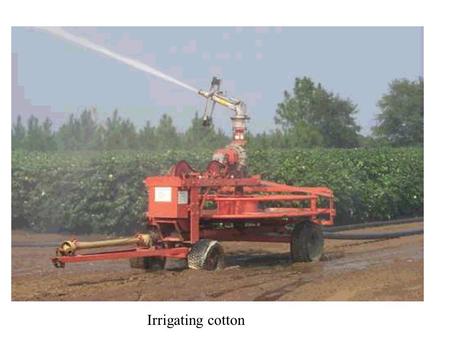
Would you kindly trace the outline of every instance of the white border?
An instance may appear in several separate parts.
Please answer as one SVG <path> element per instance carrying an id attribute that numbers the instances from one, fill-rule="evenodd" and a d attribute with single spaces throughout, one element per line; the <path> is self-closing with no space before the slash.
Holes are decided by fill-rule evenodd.
<path id="1" fill-rule="evenodd" d="M 1 167 L 2 215 L 1 251 L 3 284 L 0 289 L 3 318 L 1 329 L 4 336 L 43 336 L 47 337 L 66 336 L 151 336 L 156 334 L 175 335 L 195 333 L 196 336 L 242 334 L 258 336 L 271 336 L 290 335 L 311 337 L 324 336 L 368 337 L 393 336 L 443 336 L 448 332 L 446 307 L 449 296 L 448 250 L 449 230 L 447 211 L 448 172 L 448 136 L 449 120 L 448 89 L 449 61 L 448 12 L 443 1 L 306 1 L 274 1 L 269 4 L 255 1 L 229 0 L 220 2 L 206 1 L 181 1 L 143 2 L 131 0 L 123 1 L 23 1 L 17 0 L 1 3 L 1 71 L 2 153 L 7 160 L 10 150 L 10 116 L 11 78 L 10 27 L 17 25 L 91 25 L 132 26 L 169 25 L 288 26 L 313 26 L 404 25 L 425 27 L 425 135 L 426 139 L 425 160 L 426 227 L 425 246 L 425 302 L 369 302 L 335 302 L 273 302 L 269 303 L 233 302 L 146 302 L 140 303 L 118 302 L 73 302 L 69 303 L 51 302 L 11 302 L 10 275 L 10 162 L 5 160 Z M 175 314 L 208 315 L 225 313 L 237 316 L 244 314 L 248 323 L 245 329 L 226 328 L 222 330 L 204 329 L 151 329 L 146 326 L 146 313 L 165 313 Z"/>

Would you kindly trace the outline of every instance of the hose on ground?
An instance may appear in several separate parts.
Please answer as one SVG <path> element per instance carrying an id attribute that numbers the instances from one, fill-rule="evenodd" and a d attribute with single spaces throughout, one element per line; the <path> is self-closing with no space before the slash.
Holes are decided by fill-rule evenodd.
<path id="1" fill-rule="evenodd" d="M 349 234 L 326 232 L 323 233 L 324 238 L 328 239 L 347 240 L 367 240 L 384 239 L 388 239 L 414 235 L 423 234 L 423 229 L 414 229 L 412 230 L 408 230 L 397 232 L 372 233 L 356 234 Z"/>
<path id="2" fill-rule="evenodd" d="M 329 233 L 334 232 L 338 232 L 351 230 L 368 228 L 372 227 L 389 226 L 393 226 L 406 223 L 412 223 L 423 222 L 423 217 L 416 217 L 414 218 L 408 218 L 386 221 L 380 221 L 364 223 L 356 224 L 345 225 L 335 226 L 331 228 L 324 228 L 324 232 L 325 231 Z"/>

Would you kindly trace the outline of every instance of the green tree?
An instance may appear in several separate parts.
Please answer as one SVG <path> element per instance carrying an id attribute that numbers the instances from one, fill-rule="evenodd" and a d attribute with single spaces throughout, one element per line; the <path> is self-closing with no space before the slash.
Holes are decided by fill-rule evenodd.
<path id="1" fill-rule="evenodd" d="M 94 117 L 95 110 L 84 110 L 80 117 L 80 139 L 82 144 L 82 148 L 87 149 L 92 149 L 96 147 L 97 135 L 96 135 L 98 127 Z"/>
<path id="2" fill-rule="evenodd" d="M 194 117 L 191 121 L 190 127 L 188 128 L 183 136 L 183 147 L 186 149 L 191 149 L 195 148 L 200 149 L 214 149 L 225 146 L 230 140 L 220 129 L 216 132 L 214 124 L 212 123 L 208 126 L 204 126 L 202 118 L 199 117 L 198 112 L 196 112 Z"/>
<path id="3" fill-rule="evenodd" d="M 172 118 L 167 114 L 163 114 L 155 131 L 156 137 L 158 144 L 158 148 L 163 150 L 168 149 L 175 149 L 179 144 L 179 136 L 173 122 Z"/>
<path id="4" fill-rule="evenodd" d="M 296 78 L 292 94 L 286 91 L 284 93 L 284 100 L 278 105 L 275 118 L 275 123 L 280 126 L 284 135 L 287 139 L 287 146 L 314 147 L 312 146 L 339 147 L 345 148 L 358 146 L 359 134 L 360 129 L 355 120 L 355 116 L 357 112 L 357 106 L 348 99 L 343 99 L 336 95 L 325 90 L 320 83 L 316 85 L 311 79 L 307 77 L 300 78 Z"/>
<path id="5" fill-rule="evenodd" d="M 151 126 L 150 122 L 148 121 L 147 121 L 145 126 L 139 132 L 138 141 L 139 139 L 139 144 L 140 148 L 147 150 L 153 150 L 157 148 L 157 140 L 155 132 L 155 127 Z"/>
<path id="6" fill-rule="evenodd" d="M 61 150 L 81 150 L 81 141 L 80 128 L 81 128 L 79 120 L 72 114 L 71 114 L 68 121 L 61 126 L 57 132 L 57 138 L 58 148 Z"/>
<path id="7" fill-rule="evenodd" d="M 13 124 L 12 133 L 12 148 L 13 150 L 18 149 L 22 149 L 24 146 L 24 144 L 26 136 L 26 129 L 23 124 L 20 114 L 17 118 L 17 119 L 15 124 Z"/>
<path id="8" fill-rule="evenodd" d="M 256 133 L 258 134 L 253 134 L 249 132 L 247 133 L 248 145 L 249 149 L 262 150 L 266 150 L 271 148 L 282 149 L 289 148 L 290 146 L 289 142 L 292 141 L 292 138 L 287 137 L 281 130 L 277 129 L 275 131 Z"/>
<path id="9" fill-rule="evenodd" d="M 104 149 L 108 150 L 129 149 L 135 149 L 138 145 L 137 141 L 138 137 L 134 124 L 128 119 L 124 120 L 118 115 L 118 111 L 116 110 L 112 113 L 112 117 L 108 117 L 106 123 L 105 128 L 101 130 L 102 134 L 103 144 Z"/>
<path id="10" fill-rule="evenodd" d="M 84 150 L 97 149 L 100 147 L 99 136 L 99 127 L 94 119 L 95 110 L 84 110 L 79 118 L 78 118 L 71 114 L 68 121 L 59 128 L 56 135 L 59 150 Z"/>
<path id="11" fill-rule="evenodd" d="M 383 95 L 378 104 L 380 112 L 377 116 L 377 124 L 373 129 L 373 133 L 376 138 L 386 141 L 392 145 L 397 146 L 423 145 L 423 120 L 424 114 L 423 91 L 423 79 L 419 78 L 418 80 L 412 81 L 405 79 L 396 79 L 389 84 L 389 92 Z"/>
<path id="12" fill-rule="evenodd" d="M 51 120 L 47 117 L 44 121 L 43 125 L 42 126 L 42 133 L 43 143 L 42 150 L 47 151 L 52 151 L 56 150 L 57 146 L 55 138 L 55 134 L 52 130 L 52 124 Z"/>
<path id="13" fill-rule="evenodd" d="M 32 115 L 27 121 L 27 127 L 26 136 L 24 140 L 24 149 L 31 151 L 51 151 L 56 150 L 55 134 L 52 130 L 52 123 L 50 119 L 46 118 L 43 124 L 41 125 L 38 119 Z"/>

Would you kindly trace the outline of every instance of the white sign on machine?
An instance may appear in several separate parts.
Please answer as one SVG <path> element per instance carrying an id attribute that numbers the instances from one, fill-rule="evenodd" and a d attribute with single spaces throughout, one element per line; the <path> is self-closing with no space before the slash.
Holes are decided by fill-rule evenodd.
<path id="1" fill-rule="evenodd" d="M 155 202 L 171 202 L 172 200 L 172 188 L 170 187 L 155 187 L 155 193 L 154 198 Z"/>

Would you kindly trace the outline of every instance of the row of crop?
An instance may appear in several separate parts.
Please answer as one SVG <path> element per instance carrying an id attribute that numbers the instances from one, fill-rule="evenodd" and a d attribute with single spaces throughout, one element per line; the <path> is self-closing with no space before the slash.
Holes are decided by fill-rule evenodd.
<path id="1" fill-rule="evenodd" d="M 38 231 L 67 231 L 77 233 L 127 233 L 135 231 L 145 224 L 146 199 L 147 197 L 143 181 L 146 176 L 164 173 L 181 156 L 186 157 L 191 162 L 201 166 L 208 156 L 193 153 L 185 154 L 170 152 L 155 154 L 131 152 L 79 153 L 56 154 L 13 152 L 12 157 L 12 228 L 27 228 Z"/>
<path id="2" fill-rule="evenodd" d="M 122 152 L 53 154 L 12 152 L 12 228 L 26 228 L 38 231 L 67 231 L 77 233 L 132 233 L 144 225 L 147 197 L 143 180 L 146 176 L 164 173 L 173 164 L 184 158 L 196 168 L 204 168 L 212 155 L 208 152 L 182 152 L 171 151 L 163 153 Z M 267 179 L 295 185 L 310 186 L 327 186 L 334 190 L 338 214 L 337 223 L 344 223 L 388 219 L 406 216 L 422 215 L 423 210 L 423 150 L 419 148 L 328 150 L 303 150 L 284 152 L 270 150 L 264 151 L 250 151 L 249 156 L 249 168 L 252 174 L 261 174 Z"/>
<path id="3" fill-rule="evenodd" d="M 298 151 L 282 153 L 270 151 L 266 152 L 254 152 L 250 158 L 250 165 L 254 173 L 261 173 L 265 178 L 289 184 L 301 186 L 326 186 L 333 190 L 336 198 L 337 214 L 336 222 L 339 224 L 392 219 L 402 217 L 423 215 L 423 148 L 372 148 L 348 150 L 340 149 L 324 150 Z"/>

